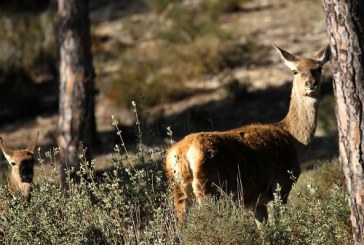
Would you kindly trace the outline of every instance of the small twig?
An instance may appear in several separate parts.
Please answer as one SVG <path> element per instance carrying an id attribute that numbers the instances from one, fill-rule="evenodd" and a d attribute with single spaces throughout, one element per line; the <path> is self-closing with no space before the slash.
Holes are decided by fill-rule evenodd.
<path id="1" fill-rule="evenodd" d="M 140 153 L 142 150 L 142 134 L 140 126 L 141 124 L 138 117 L 137 107 L 135 101 L 132 101 L 133 111 L 135 113 L 136 121 L 135 123 L 137 128 L 137 136 L 139 141 L 138 145 L 138 149 Z"/>
<path id="2" fill-rule="evenodd" d="M 128 159 L 129 157 L 128 152 L 125 145 L 124 141 L 121 134 L 123 132 L 119 129 L 118 125 L 118 121 L 116 120 L 114 115 L 111 116 L 111 117 L 113 121 L 112 120 L 112 125 L 116 128 L 117 132 L 118 137 L 119 136 L 121 143 L 121 145 L 123 148 Z"/>

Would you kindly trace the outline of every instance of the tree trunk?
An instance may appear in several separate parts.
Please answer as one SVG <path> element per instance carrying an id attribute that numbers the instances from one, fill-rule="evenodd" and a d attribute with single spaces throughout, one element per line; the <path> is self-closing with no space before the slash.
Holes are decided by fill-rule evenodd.
<path id="1" fill-rule="evenodd" d="M 334 75 L 334 91 L 336 99 L 336 110 L 339 132 L 339 160 L 345 176 L 351 211 L 351 220 L 353 228 L 354 239 L 356 244 L 364 244 L 364 173 L 363 169 L 364 165 L 364 141 L 363 132 L 364 128 L 363 113 L 364 91 L 364 15 L 364 0 L 324 0 L 324 5 L 332 54 L 331 64 Z"/>
<path id="2" fill-rule="evenodd" d="M 78 166 L 77 154 L 80 150 L 80 141 L 85 146 L 89 147 L 93 144 L 96 133 L 96 128 L 94 112 L 94 82 L 93 84 L 94 72 L 92 58 L 90 36 L 90 24 L 88 14 L 88 0 L 58 0 L 58 10 L 55 22 L 57 34 L 57 43 L 59 47 L 59 74 L 60 84 L 58 132 L 57 141 L 62 156 L 68 166 Z"/>

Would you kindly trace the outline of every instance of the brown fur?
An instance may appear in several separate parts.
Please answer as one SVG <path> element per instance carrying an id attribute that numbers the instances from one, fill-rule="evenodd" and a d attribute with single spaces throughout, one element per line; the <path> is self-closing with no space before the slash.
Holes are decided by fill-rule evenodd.
<path id="1" fill-rule="evenodd" d="M 218 194 L 222 191 L 240 195 L 246 207 L 255 208 L 257 219 L 262 220 L 267 218 L 266 204 L 273 199 L 273 194 L 278 184 L 281 188 L 281 197 L 285 204 L 294 181 L 300 176 L 299 157 L 311 142 L 316 128 L 319 92 L 320 88 L 320 69 L 330 57 L 329 48 L 322 50 L 316 59 L 298 59 L 287 52 L 277 47 L 283 62 L 296 73 L 293 84 L 290 107 L 286 117 L 281 121 L 274 124 L 254 124 L 223 132 L 209 132 L 197 133 L 189 135 L 177 143 L 168 150 L 164 167 L 173 191 L 176 210 L 180 224 L 182 224 L 190 201 L 193 194 L 200 203 L 210 194 Z"/>
<path id="2" fill-rule="evenodd" d="M 11 167 L 11 171 L 8 177 L 8 191 L 13 192 L 20 191 L 23 196 L 28 200 L 30 200 L 31 194 L 31 184 L 33 180 L 34 172 L 34 164 L 35 160 L 34 157 L 33 152 L 36 146 L 38 140 L 39 132 L 33 138 L 27 147 L 27 148 L 19 150 L 13 150 L 7 146 L 4 140 L 0 136 L 0 147 L 5 157 L 9 163 Z"/>

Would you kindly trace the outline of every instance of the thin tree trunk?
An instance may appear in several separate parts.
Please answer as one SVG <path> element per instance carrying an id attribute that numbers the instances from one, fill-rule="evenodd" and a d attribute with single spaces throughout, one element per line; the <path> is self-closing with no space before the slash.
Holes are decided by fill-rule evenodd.
<path id="1" fill-rule="evenodd" d="M 77 154 L 80 150 L 80 142 L 89 147 L 92 145 L 96 134 L 96 127 L 94 113 L 94 82 L 93 84 L 94 72 L 92 58 L 90 38 L 90 24 L 88 14 L 88 0 L 58 0 L 58 11 L 56 19 L 57 41 L 59 48 L 59 71 L 60 87 L 58 131 L 57 143 L 61 151 L 61 155 L 69 166 L 78 166 Z"/>
<path id="2" fill-rule="evenodd" d="M 334 91 L 336 99 L 336 110 L 339 132 L 339 151 L 340 155 L 339 159 L 346 179 L 346 185 L 349 196 L 349 203 L 351 210 L 351 220 L 353 228 L 354 239 L 356 244 L 364 244 L 364 173 L 363 169 L 364 165 L 364 139 L 363 135 L 364 127 L 363 115 L 364 89 L 364 23 L 364 1 L 360 0 L 324 0 L 324 8 L 326 13 L 328 30 L 332 54 L 332 68 L 334 75 Z"/>

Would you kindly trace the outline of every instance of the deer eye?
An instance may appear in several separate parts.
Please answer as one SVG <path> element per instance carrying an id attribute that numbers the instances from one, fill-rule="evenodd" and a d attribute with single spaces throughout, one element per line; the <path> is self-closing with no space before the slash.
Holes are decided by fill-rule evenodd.
<path id="1" fill-rule="evenodd" d="M 297 75 L 299 73 L 295 70 L 292 71 L 294 75 Z"/>
<path id="2" fill-rule="evenodd" d="M 15 166 L 17 164 L 14 162 L 9 163 L 12 165 L 10 166 Z"/>

